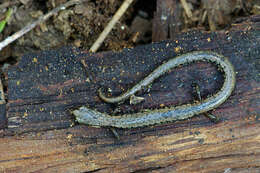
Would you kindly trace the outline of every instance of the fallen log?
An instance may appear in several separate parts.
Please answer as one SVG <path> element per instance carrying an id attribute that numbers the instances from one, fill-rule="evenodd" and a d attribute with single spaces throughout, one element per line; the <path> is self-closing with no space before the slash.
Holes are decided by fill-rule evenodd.
<path id="1" fill-rule="evenodd" d="M 260 16 L 251 16 L 235 23 L 230 31 L 209 32 L 193 31 L 177 35 L 175 40 L 159 42 L 130 49 L 125 49 L 120 52 L 104 52 L 93 54 L 80 50 L 66 47 L 56 50 L 33 53 L 23 56 L 19 63 L 9 69 L 7 73 L 8 87 L 7 100 L 7 112 L 8 128 L 1 131 L 0 146 L 0 170 L 6 172 L 31 172 L 35 171 L 54 172 L 86 172 L 90 171 L 111 172 L 145 172 L 149 171 L 166 172 L 175 170 L 177 172 L 223 172 L 227 170 L 237 172 L 246 170 L 259 171 L 260 163 L 260 103 L 260 81 L 259 77 L 260 43 Z M 112 97 L 118 95 L 137 83 L 159 65 L 175 56 L 197 50 L 210 50 L 228 57 L 234 66 L 237 80 L 235 90 L 229 99 L 211 113 L 220 118 L 220 123 L 214 123 L 204 116 L 200 115 L 188 120 L 131 129 L 117 129 L 120 139 L 116 140 L 107 128 L 98 128 L 77 124 L 69 111 L 84 105 L 102 112 L 122 114 L 132 112 L 137 112 L 143 109 L 153 109 L 171 105 L 179 105 L 194 102 L 191 85 L 195 81 L 200 87 L 200 91 L 203 99 L 214 93 L 222 86 L 223 76 L 214 65 L 204 62 L 192 64 L 175 69 L 156 80 L 148 92 L 144 91 L 137 94 L 146 100 L 138 105 L 131 105 L 126 102 L 120 105 L 113 105 L 105 103 L 98 97 L 97 90 L 101 87 L 110 88 Z"/>

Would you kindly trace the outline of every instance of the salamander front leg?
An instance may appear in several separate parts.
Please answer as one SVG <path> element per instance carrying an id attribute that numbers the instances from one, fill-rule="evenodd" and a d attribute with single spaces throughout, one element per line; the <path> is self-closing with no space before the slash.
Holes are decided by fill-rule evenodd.
<path id="1" fill-rule="evenodd" d="M 134 95 L 130 96 L 130 97 L 129 101 L 131 105 L 134 105 L 142 102 L 143 100 L 144 102 L 144 97 L 140 97 Z"/>

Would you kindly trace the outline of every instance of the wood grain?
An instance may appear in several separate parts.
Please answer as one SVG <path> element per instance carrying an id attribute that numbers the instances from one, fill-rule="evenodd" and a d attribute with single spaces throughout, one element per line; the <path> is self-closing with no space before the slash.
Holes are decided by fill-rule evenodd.
<path id="1" fill-rule="evenodd" d="M 253 16 L 250 18 L 244 19 L 235 24 L 229 32 L 217 32 L 211 33 L 195 31 L 180 34 L 175 40 L 140 46 L 133 49 L 125 49 L 120 52 L 106 52 L 94 54 L 71 48 L 62 48 L 58 50 L 48 51 L 25 55 L 18 64 L 8 70 L 8 100 L 7 104 L 8 128 L 0 132 L 1 136 L 0 141 L 0 171 L 5 172 L 225 172 L 258 172 L 260 165 L 260 82 L 259 76 L 260 44 L 260 16 Z M 127 103 L 117 106 L 103 103 L 97 96 L 96 92 L 99 87 L 104 86 L 112 89 L 112 95 L 117 95 L 132 86 L 160 64 L 176 55 L 196 50 L 211 50 L 228 57 L 234 66 L 237 73 L 237 82 L 235 90 L 230 98 L 222 105 L 211 113 L 220 118 L 220 123 L 214 124 L 205 117 L 200 115 L 189 120 L 127 130 L 117 129 L 120 140 L 115 139 L 109 129 L 97 128 L 74 124 L 74 117 L 69 113 L 69 109 L 86 104 L 90 107 L 109 113 L 117 111 L 122 113 L 190 102 L 194 101 L 191 85 L 194 81 L 199 84 L 203 98 L 215 92 L 222 84 L 223 78 L 221 73 L 213 66 L 207 63 L 192 64 L 173 70 L 166 75 L 155 81 L 148 93 L 144 92 L 138 94 L 145 97 L 145 102 L 137 105 L 131 105 Z"/>

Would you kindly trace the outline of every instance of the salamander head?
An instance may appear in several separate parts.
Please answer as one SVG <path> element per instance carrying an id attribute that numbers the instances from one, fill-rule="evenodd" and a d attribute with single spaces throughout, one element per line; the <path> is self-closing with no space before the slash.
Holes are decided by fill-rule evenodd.
<path id="1" fill-rule="evenodd" d="M 77 121 L 80 123 L 88 125 L 96 126 L 100 126 L 102 124 L 100 123 L 102 115 L 99 115 L 100 113 L 94 110 L 89 109 L 84 106 L 83 106 L 78 109 L 72 111 L 72 114 L 74 114 L 76 118 L 76 122 Z"/>

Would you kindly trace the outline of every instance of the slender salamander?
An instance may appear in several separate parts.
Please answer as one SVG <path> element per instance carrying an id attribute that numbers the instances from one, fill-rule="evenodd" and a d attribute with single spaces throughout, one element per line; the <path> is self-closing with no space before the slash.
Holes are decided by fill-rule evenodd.
<path id="1" fill-rule="evenodd" d="M 197 51 L 181 55 L 172 59 L 156 68 L 156 69 L 145 78 L 126 92 L 118 97 L 108 98 L 101 92 L 99 91 L 100 98 L 106 102 L 111 103 L 121 102 L 127 99 L 138 91 L 152 83 L 154 80 L 167 72 L 171 69 L 177 67 L 181 65 L 198 61 L 207 61 L 218 65 L 224 74 L 224 82 L 222 88 L 214 95 L 198 103 L 184 105 L 146 111 L 130 114 L 126 114 L 119 116 L 113 116 L 103 113 L 97 111 L 83 106 L 71 112 L 75 115 L 77 121 L 84 124 L 96 126 L 110 126 L 120 128 L 131 128 L 151 125 L 161 123 L 173 121 L 182 120 L 192 117 L 201 113 L 206 112 L 215 108 L 222 104 L 231 94 L 235 86 L 235 73 L 232 65 L 227 58 L 223 56 L 213 52 L 201 51 Z"/>

